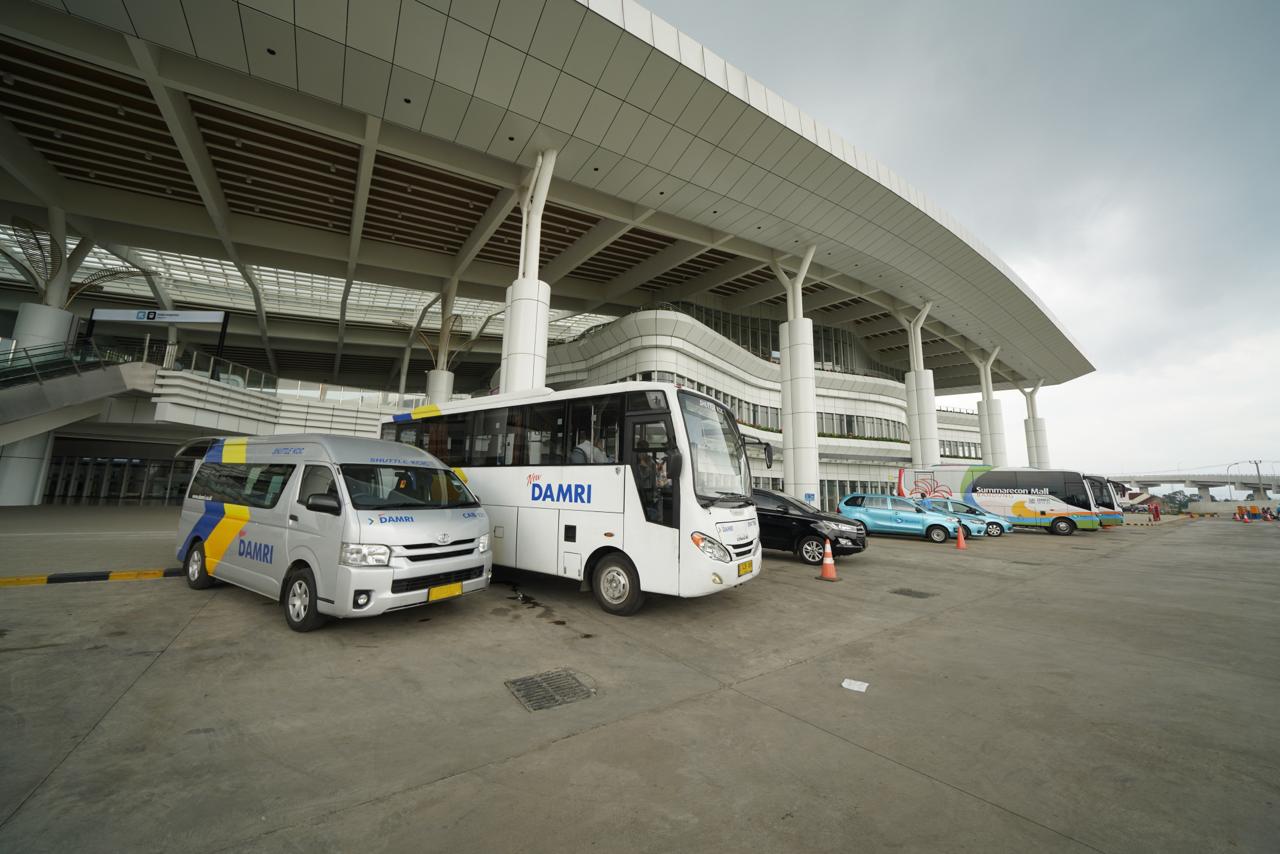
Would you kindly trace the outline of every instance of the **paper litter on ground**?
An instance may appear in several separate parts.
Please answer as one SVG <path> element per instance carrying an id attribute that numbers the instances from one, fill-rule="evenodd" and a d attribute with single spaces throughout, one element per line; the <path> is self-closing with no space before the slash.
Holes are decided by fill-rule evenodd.
<path id="1" fill-rule="evenodd" d="M 869 686 L 869 683 L 846 678 L 842 683 L 842 687 L 857 692 L 865 692 Z"/>

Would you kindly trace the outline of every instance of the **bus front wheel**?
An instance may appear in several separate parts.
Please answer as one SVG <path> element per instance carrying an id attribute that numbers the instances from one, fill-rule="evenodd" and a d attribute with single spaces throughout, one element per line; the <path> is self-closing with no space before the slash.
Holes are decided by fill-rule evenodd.
<path id="1" fill-rule="evenodd" d="M 594 597 L 601 608 L 608 613 L 619 616 L 629 616 L 637 612 L 644 601 L 644 594 L 641 590 L 637 573 L 629 560 L 621 554 L 610 554 L 601 559 L 594 569 L 592 587 Z"/>
<path id="2" fill-rule="evenodd" d="M 1059 535 L 1071 535 L 1076 530 L 1076 526 L 1070 519 L 1062 518 L 1058 518 L 1053 520 L 1050 528 L 1052 533 Z"/>

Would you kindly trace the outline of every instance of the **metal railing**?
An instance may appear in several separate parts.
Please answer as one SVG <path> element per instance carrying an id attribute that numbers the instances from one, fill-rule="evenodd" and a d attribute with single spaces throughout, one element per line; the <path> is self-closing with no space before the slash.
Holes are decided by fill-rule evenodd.
<path id="1" fill-rule="evenodd" d="M 173 343 L 147 340 L 137 345 L 100 344 L 91 338 L 72 343 L 21 348 L 15 340 L 0 338 L 0 388 L 35 382 L 41 383 L 56 377 L 102 369 L 117 364 L 144 362 L 156 365 L 163 369 L 206 377 L 229 387 L 303 401 L 323 402 L 363 409 L 412 408 L 426 403 L 426 394 L 401 394 L 397 392 L 281 378 L 276 375 Z"/>

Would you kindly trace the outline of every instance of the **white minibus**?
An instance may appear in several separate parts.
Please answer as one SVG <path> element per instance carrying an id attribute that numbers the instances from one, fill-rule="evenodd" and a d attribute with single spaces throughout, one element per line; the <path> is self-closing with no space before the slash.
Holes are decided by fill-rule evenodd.
<path id="1" fill-rule="evenodd" d="M 185 497 L 178 532 L 178 555 L 191 588 L 205 589 L 218 579 L 262 594 L 283 604 L 287 624 L 296 631 L 310 631 L 327 617 L 365 617 L 455 597 L 488 587 L 492 567 L 487 514 L 455 472 L 425 451 L 372 439 L 307 434 L 194 440 L 178 452 L 180 456 L 204 451 Z"/>
<path id="2" fill-rule="evenodd" d="M 733 587 L 759 575 L 761 564 L 759 533 L 745 445 L 731 411 L 710 397 L 665 383 L 623 382 L 567 391 L 495 396 L 420 407 L 383 425 L 383 437 L 427 450 L 455 469 L 488 510 L 496 565 L 578 579 L 608 613 L 627 616 L 638 610 L 647 592 L 695 598 Z"/>

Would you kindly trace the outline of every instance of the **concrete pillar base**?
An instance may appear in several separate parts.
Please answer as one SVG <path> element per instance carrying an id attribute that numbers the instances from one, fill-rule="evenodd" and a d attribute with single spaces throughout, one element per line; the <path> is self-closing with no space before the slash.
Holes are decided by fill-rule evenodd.
<path id="1" fill-rule="evenodd" d="M 505 314 L 503 359 L 500 388 L 503 393 L 541 389 L 546 387 L 546 358 L 549 329 L 550 285 L 537 279 L 517 279 L 507 290 L 507 309 Z"/>
<path id="2" fill-rule="evenodd" d="M 14 329 L 13 338 L 19 342 L 19 346 L 32 348 L 67 343 L 76 317 L 72 312 L 37 303 L 23 303 L 19 307 Z"/>
<path id="3" fill-rule="evenodd" d="M 937 465 L 940 461 L 940 450 L 937 421 L 936 403 L 932 370 L 911 371 L 905 376 L 906 386 L 907 419 L 913 466 L 919 468 Z"/>
<path id="4" fill-rule="evenodd" d="M 781 336 L 786 342 L 785 372 L 788 379 L 790 408 L 790 429 L 783 433 L 784 460 L 790 459 L 790 478 L 786 485 L 786 493 L 798 499 L 819 507 L 821 501 L 818 456 L 818 433 L 813 341 L 813 321 L 807 317 L 784 322 L 785 333 Z"/>
<path id="5" fill-rule="evenodd" d="M 985 434 L 982 439 L 982 454 L 984 463 L 993 466 L 1006 466 L 1008 461 L 1001 401 L 993 398 L 989 401 L 980 400 L 977 405 L 979 415 L 980 429 L 985 429 Z"/>
<path id="6" fill-rule="evenodd" d="M 53 442 L 52 432 L 31 437 L 0 447 L 0 506 L 32 506 L 42 503 L 46 473 Z"/>
<path id="7" fill-rule="evenodd" d="M 447 403 L 452 397 L 455 374 L 451 371 L 440 369 L 434 369 L 427 372 L 427 398 L 429 403 L 436 404 Z"/>

